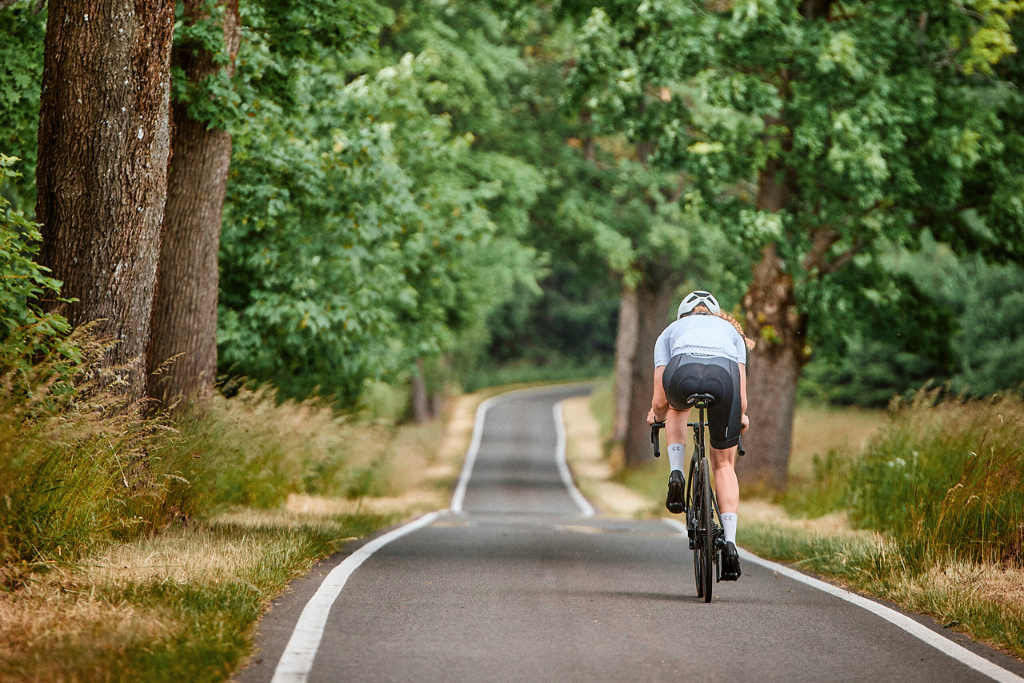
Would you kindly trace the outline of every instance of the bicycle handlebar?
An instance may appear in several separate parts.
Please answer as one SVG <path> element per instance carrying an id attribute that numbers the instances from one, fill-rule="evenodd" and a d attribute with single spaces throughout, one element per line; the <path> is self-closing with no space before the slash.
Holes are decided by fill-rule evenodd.
<path id="1" fill-rule="evenodd" d="M 656 458 L 660 457 L 660 444 L 659 433 L 661 429 L 665 428 L 665 422 L 656 422 L 651 425 L 651 440 L 653 448 L 653 453 Z M 737 456 L 745 456 L 745 451 L 742 442 L 742 437 L 739 437 L 737 448 Z M 687 426 L 692 427 L 697 426 L 697 423 L 688 423 Z"/>
<path id="2" fill-rule="evenodd" d="M 665 427 L 665 422 L 656 422 L 651 425 L 651 439 L 653 446 L 653 453 L 655 458 L 660 457 L 660 444 L 659 431 Z"/>

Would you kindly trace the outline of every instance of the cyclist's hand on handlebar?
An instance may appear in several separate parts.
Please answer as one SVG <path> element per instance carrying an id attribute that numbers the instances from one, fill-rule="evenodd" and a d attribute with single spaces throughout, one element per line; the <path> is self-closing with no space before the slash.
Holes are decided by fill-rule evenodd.
<path id="1" fill-rule="evenodd" d="M 655 415 L 654 409 L 652 407 L 648 413 L 647 420 L 648 424 L 651 425 L 658 421 Z"/>
<path id="2" fill-rule="evenodd" d="M 749 427 L 750 423 L 749 417 L 745 413 L 741 417 L 741 434 L 746 432 Z"/>

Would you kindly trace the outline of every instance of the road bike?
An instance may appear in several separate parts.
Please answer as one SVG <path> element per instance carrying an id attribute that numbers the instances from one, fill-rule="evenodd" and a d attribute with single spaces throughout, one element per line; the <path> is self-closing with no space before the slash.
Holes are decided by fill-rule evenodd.
<path id="1" fill-rule="evenodd" d="M 724 531 L 719 514 L 718 505 L 711 483 L 709 462 L 707 457 L 705 435 L 708 424 L 706 420 L 706 410 L 716 401 L 713 396 L 706 394 L 693 394 L 687 400 L 687 404 L 698 409 L 697 422 L 687 422 L 687 427 L 692 428 L 694 445 L 690 460 L 688 483 L 685 493 L 684 509 L 689 546 L 693 553 L 697 597 L 711 603 L 714 584 L 721 580 L 720 552 L 725 546 Z M 665 422 L 655 422 L 652 426 L 652 441 L 655 458 L 660 456 L 660 444 L 659 431 L 665 427 Z M 743 455 L 742 444 L 738 449 L 738 454 Z"/>

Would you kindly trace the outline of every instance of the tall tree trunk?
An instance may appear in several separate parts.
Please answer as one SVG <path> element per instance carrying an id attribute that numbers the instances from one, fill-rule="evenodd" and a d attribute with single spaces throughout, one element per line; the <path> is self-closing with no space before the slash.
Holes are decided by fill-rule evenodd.
<path id="1" fill-rule="evenodd" d="M 749 355 L 747 368 L 748 410 L 751 426 L 744 438 L 746 454 L 739 462 L 739 473 L 745 485 L 751 484 L 776 491 L 785 491 L 797 385 L 804 362 L 806 318 L 797 311 L 792 277 L 783 271 L 783 264 L 772 245 L 765 248 L 762 260 L 753 267 L 754 280 L 744 300 L 747 318 L 747 331 L 759 341 Z"/>
<path id="2" fill-rule="evenodd" d="M 141 397 L 145 390 L 143 354 L 146 348 L 167 186 L 167 163 L 170 145 L 168 114 L 170 82 L 170 55 L 174 16 L 174 0 L 50 0 L 45 40 L 39 135 L 37 220 L 43 224 L 43 242 L 39 259 L 63 284 L 62 295 L 79 299 L 67 307 L 66 314 L 72 325 L 104 318 L 98 333 L 119 340 L 106 359 L 113 366 L 135 363 L 123 374 L 132 397 Z"/>
<path id="3" fill-rule="evenodd" d="M 416 370 L 413 374 L 411 380 L 411 398 L 414 420 L 418 423 L 423 423 L 428 421 L 431 417 L 430 407 L 425 379 L 425 372 L 424 363 L 422 358 L 416 359 Z"/>
<path id="4" fill-rule="evenodd" d="M 183 397 L 203 397 L 209 393 L 215 380 L 217 361 L 216 335 L 218 288 L 218 256 L 223 206 L 232 148 L 231 136 L 189 116 L 187 104 L 174 104 L 173 111 L 172 152 L 156 292 L 153 305 L 151 338 L 148 356 L 148 395 L 165 405 Z M 172 62 L 183 69 L 190 81 L 199 82 L 223 68 L 231 75 L 240 40 L 240 25 L 237 0 L 223 0 L 223 40 L 230 61 L 225 65 L 216 64 L 213 53 L 198 45 L 185 44 L 174 48 Z M 205 19 L 202 0 L 185 0 L 185 19 L 193 23 Z"/>
<path id="5" fill-rule="evenodd" d="M 624 285 L 621 297 L 615 348 L 613 440 L 618 443 L 622 443 L 626 436 L 628 422 L 632 380 L 633 362 L 637 346 L 638 311 L 637 306 L 637 294 L 634 288 Z"/>
<path id="6" fill-rule="evenodd" d="M 793 278 L 785 270 L 783 262 L 772 243 L 763 249 L 761 260 L 752 267 L 753 280 L 743 301 L 746 310 L 747 332 L 759 342 L 749 354 L 747 369 L 748 413 L 751 426 L 744 438 L 747 455 L 738 462 L 738 470 L 744 484 L 780 491 L 786 487 L 797 385 L 806 356 L 806 317 L 797 310 Z M 790 201 L 792 184 L 788 172 L 779 160 L 771 159 L 760 174 L 757 209 L 774 212 L 782 211 Z"/>
<path id="7" fill-rule="evenodd" d="M 637 328 L 635 353 L 632 362 L 629 405 L 625 441 L 625 467 L 636 467 L 647 463 L 651 457 L 650 429 L 647 423 L 647 416 L 651 406 L 654 374 L 653 351 L 658 337 L 666 326 L 675 288 L 678 281 L 674 278 L 663 278 L 653 281 L 645 281 L 636 287 Z"/>

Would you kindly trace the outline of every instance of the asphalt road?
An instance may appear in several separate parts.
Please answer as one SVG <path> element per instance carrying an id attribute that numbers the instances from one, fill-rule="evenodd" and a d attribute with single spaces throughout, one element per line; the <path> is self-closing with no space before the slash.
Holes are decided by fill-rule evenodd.
<path id="1" fill-rule="evenodd" d="M 711 605 L 695 598 L 691 555 L 677 530 L 660 521 L 636 521 L 584 516 L 559 473 L 555 457 L 557 434 L 551 406 L 582 391 L 578 388 L 556 388 L 516 394 L 490 406 L 460 513 L 444 512 L 431 523 L 383 546 L 353 572 L 332 606 L 307 679 L 296 675 L 286 680 L 408 682 L 412 683 L 497 682 L 780 681 L 988 681 L 993 680 L 861 607 L 747 561 L 740 582 L 717 584 Z M 325 576 L 348 556 L 344 554 L 322 563 L 309 577 L 299 580 L 261 623 L 260 658 L 237 676 L 243 683 L 270 681 L 302 610 Z M 1020 663 L 969 641 L 963 646 L 1019 676 L 1024 673 Z M 934 631 L 952 635 L 926 619 L 912 617 Z"/>

